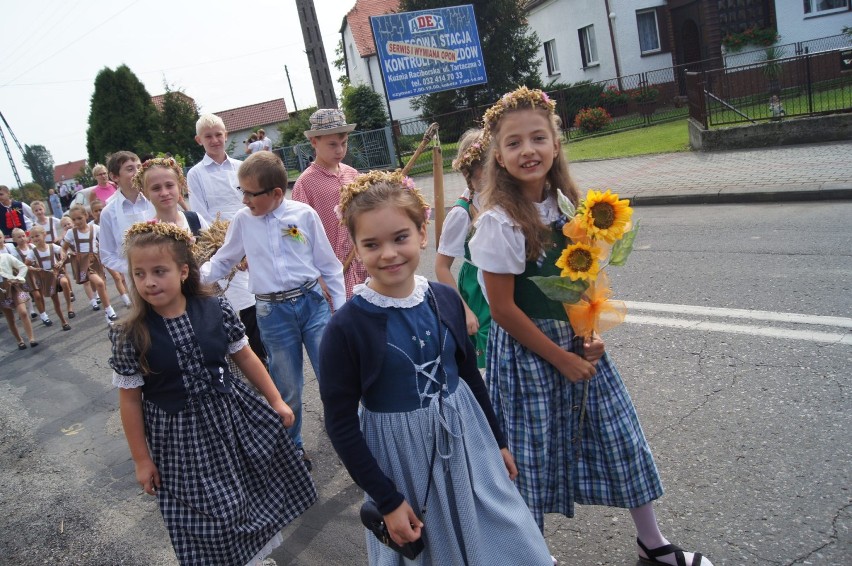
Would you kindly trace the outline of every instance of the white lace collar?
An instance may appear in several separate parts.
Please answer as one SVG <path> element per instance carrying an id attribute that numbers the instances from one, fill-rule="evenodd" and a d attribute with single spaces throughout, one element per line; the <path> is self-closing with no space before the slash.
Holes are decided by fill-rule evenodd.
<path id="1" fill-rule="evenodd" d="M 425 277 L 418 275 L 414 276 L 415 283 L 414 290 L 409 296 L 402 298 L 398 298 L 388 297 L 379 293 L 368 286 L 370 279 L 368 278 L 365 283 L 356 285 L 353 289 L 353 293 L 360 296 L 369 303 L 379 307 L 386 308 L 392 307 L 401 308 L 409 308 L 416 307 L 424 301 L 426 293 L 428 289 L 428 281 Z"/>

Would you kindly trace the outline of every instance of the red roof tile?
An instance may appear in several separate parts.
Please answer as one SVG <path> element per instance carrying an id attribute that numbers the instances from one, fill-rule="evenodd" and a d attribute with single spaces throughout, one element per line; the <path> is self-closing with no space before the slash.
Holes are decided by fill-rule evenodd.
<path id="1" fill-rule="evenodd" d="M 276 124 L 287 121 L 289 117 L 284 98 L 280 98 L 264 102 L 232 109 L 213 112 L 222 119 L 228 132 L 232 132 Z"/>
<path id="2" fill-rule="evenodd" d="M 162 111 L 162 107 L 165 94 L 161 94 L 150 97 L 152 102 L 158 111 Z M 180 91 L 172 91 L 185 98 L 192 106 L 196 103 L 193 98 Z"/>
<path id="3" fill-rule="evenodd" d="M 400 0 L 356 0 L 355 5 L 346 16 L 346 21 L 351 30 L 358 52 L 363 57 L 375 55 L 376 51 L 369 17 L 399 12 L 400 8 Z"/>
<path id="4" fill-rule="evenodd" d="M 70 162 L 63 164 L 54 166 L 54 180 L 56 183 L 60 183 L 64 180 L 71 180 L 86 164 L 86 159 Z"/>

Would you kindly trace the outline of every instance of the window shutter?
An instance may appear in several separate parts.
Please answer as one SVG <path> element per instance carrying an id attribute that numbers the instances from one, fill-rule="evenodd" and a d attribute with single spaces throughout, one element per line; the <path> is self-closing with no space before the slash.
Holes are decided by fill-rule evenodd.
<path id="1" fill-rule="evenodd" d="M 583 29 L 578 29 L 578 37 L 582 62 L 582 67 L 585 68 L 588 66 L 588 62 L 586 58 L 586 51 L 584 42 L 584 38 Z"/>

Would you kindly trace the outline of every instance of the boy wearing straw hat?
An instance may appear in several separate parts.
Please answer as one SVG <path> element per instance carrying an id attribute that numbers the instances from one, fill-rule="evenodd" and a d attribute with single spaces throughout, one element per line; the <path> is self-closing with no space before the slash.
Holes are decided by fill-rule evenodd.
<path id="1" fill-rule="evenodd" d="M 366 270 L 361 262 L 355 258 L 353 243 L 347 230 L 341 224 L 334 210 L 340 200 L 340 191 L 347 184 L 354 180 L 358 173 L 356 169 L 342 163 L 347 151 L 349 133 L 355 129 L 356 125 L 347 123 L 344 113 L 337 109 L 319 109 L 309 117 L 311 129 L 304 132 L 315 151 L 315 159 L 307 169 L 300 175 L 293 188 L 291 199 L 309 204 L 318 214 L 327 236 L 337 257 L 344 266 L 344 280 L 347 300 L 352 297 L 354 285 L 364 282 L 367 275 Z"/>

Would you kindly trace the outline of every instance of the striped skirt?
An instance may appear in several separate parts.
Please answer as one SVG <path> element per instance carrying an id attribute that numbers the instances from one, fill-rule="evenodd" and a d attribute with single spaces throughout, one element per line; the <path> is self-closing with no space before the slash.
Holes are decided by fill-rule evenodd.
<path id="1" fill-rule="evenodd" d="M 582 429 L 580 423 L 584 385 L 572 383 L 548 363 L 513 339 L 505 330 L 492 321 L 489 339 L 486 379 L 492 403 L 519 470 L 517 486 L 542 530 L 545 513 L 560 513 L 572 518 L 575 503 L 634 508 L 661 497 L 663 490 L 653 458 L 629 395 L 615 365 L 606 353 L 598 363 L 596 375 L 589 383 Z M 537 327 L 555 343 L 571 352 L 573 332 L 568 323 L 554 320 L 533 319 Z"/>

